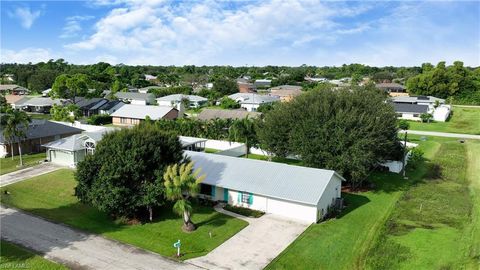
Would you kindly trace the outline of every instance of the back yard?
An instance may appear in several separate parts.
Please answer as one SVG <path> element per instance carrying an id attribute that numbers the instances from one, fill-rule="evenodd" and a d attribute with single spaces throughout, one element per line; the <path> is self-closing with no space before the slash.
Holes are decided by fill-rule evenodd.
<path id="1" fill-rule="evenodd" d="M 36 215 L 77 228 L 102 235 L 106 237 L 137 246 L 170 257 L 175 254 L 175 250 L 172 246 L 179 238 L 182 242 L 182 251 L 185 255 L 180 259 L 187 259 L 204 255 L 225 241 L 247 225 L 245 221 L 227 216 L 214 211 L 212 207 L 196 206 L 192 220 L 198 225 L 198 229 L 191 233 L 184 233 L 181 228 L 183 222 L 181 218 L 172 213 L 170 205 L 157 210 L 161 212 L 152 223 L 126 225 L 119 221 L 114 221 L 105 214 L 91 207 L 81 204 L 74 195 L 74 189 L 76 182 L 73 177 L 73 170 L 63 169 L 2 188 L 0 191 L 8 190 L 11 194 L 1 196 L 1 203 L 10 206 L 22 209 Z M 208 236 L 210 231 L 213 237 Z"/>
<path id="2" fill-rule="evenodd" d="M 480 134 L 480 108 L 471 108 L 453 106 L 453 113 L 451 116 L 449 121 L 445 122 L 424 123 L 418 122 L 410 122 L 410 129 L 413 130 L 434 131 L 443 132 L 457 133 L 474 134 Z"/>
<path id="3" fill-rule="evenodd" d="M 455 140 L 429 137 L 427 141 L 418 141 L 418 137 L 412 137 L 424 152 L 427 160 L 414 169 L 410 168 L 407 174 L 410 179 L 404 180 L 396 174 L 376 174 L 371 177 L 376 186 L 374 190 L 365 192 L 344 194 L 347 208 L 340 217 L 310 226 L 304 233 L 267 267 L 267 269 L 389 269 L 439 269 L 443 267 L 455 269 L 463 265 L 469 265 L 473 269 L 478 269 L 478 262 L 473 261 L 479 254 L 479 223 L 480 204 L 478 199 L 474 202 L 471 195 L 480 193 L 478 181 L 480 148 L 480 142 L 469 142 L 462 144 Z M 435 175 L 432 164 L 440 164 L 442 178 L 433 180 Z M 475 179 L 476 175 L 476 186 L 469 184 Z"/>

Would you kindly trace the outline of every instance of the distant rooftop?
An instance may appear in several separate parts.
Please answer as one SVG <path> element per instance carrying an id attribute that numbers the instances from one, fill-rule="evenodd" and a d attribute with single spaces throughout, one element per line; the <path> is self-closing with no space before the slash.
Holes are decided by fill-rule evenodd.
<path id="1" fill-rule="evenodd" d="M 200 113 L 197 118 L 201 120 L 210 120 L 218 118 L 219 119 L 242 119 L 247 117 L 250 118 L 256 118 L 258 117 L 262 114 L 258 112 L 246 112 L 248 111 L 241 109 L 237 110 L 233 110 L 211 109 L 205 109 L 200 112 Z"/>
<path id="2" fill-rule="evenodd" d="M 161 119 L 172 110 L 176 110 L 175 108 L 168 106 L 164 106 L 142 105 L 138 105 L 126 104 L 118 109 L 118 110 L 110 115 L 113 117 L 120 117 L 127 118 L 140 119 L 144 120 L 148 115 L 151 120 L 156 120 Z"/>
<path id="3" fill-rule="evenodd" d="M 237 93 L 229 96 L 228 97 L 242 104 L 257 104 L 270 103 L 275 102 L 280 100 L 280 98 L 276 96 L 263 95 L 252 93 Z"/>

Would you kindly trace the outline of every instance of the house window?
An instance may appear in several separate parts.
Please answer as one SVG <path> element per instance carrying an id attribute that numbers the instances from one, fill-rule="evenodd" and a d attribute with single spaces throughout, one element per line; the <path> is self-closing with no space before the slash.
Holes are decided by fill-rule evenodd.
<path id="1" fill-rule="evenodd" d="M 247 203 L 247 205 L 250 201 L 250 194 L 246 193 L 242 193 L 241 200 L 242 203 Z"/>
<path id="2" fill-rule="evenodd" d="M 93 155 L 95 151 L 95 144 L 92 142 L 86 142 L 85 144 L 86 150 L 86 154 L 89 155 Z"/>
<path id="3" fill-rule="evenodd" d="M 419 117 L 419 114 L 413 114 L 414 117 Z"/>

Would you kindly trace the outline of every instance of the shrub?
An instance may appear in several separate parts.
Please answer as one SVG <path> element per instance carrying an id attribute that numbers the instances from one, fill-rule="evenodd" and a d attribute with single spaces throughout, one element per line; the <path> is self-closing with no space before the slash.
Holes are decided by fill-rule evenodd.
<path id="1" fill-rule="evenodd" d="M 413 148 L 411 151 L 411 153 L 408 159 L 408 165 L 412 167 L 412 168 L 416 168 L 417 167 L 419 163 L 423 161 L 423 157 L 424 153 L 421 149 L 417 148 Z"/>
<path id="2" fill-rule="evenodd" d="M 220 103 L 220 107 L 224 109 L 233 109 L 241 107 L 239 106 L 241 105 L 234 100 L 230 98 L 226 97 L 225 97 L 223 98 L 222 98 Z"/>
<path id="3" fill-rule="evenodd" d="M 108 115 L 94 115 L 89 118 L 88 117 L 87 123 L 93 125 L 100 125 L 111 124 L 112 122 L 112 117 Z"/>
<path id="4" fill-rule="evenodd" d="M 233 212 L 238 214 L 241 215 L 249 217 L 258 218 L 264 215 L 265 213 L 261 211 L 251 209 L 242 207 L 227 205 L 224 208 L 225 210 Z"/>

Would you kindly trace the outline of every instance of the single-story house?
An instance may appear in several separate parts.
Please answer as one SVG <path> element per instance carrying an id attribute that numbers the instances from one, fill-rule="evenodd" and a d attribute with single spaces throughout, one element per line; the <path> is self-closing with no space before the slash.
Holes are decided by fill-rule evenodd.
<path id="1" fill-rule="evenodd" d="M 98 108 L 98 113 L 100 114 L 109 115 L 116 111 L 126 103 L 124 103 L 118 100 L 113 100 L 104 104 Z"/>
<path id="2" fill-rule="evenodd" d="M 261 104 L 269 104 L 271 103 L 280 101 L 280 98 L 277 96 L 262 95 L 251 93 L 237 93 L 235 94 L 229 95 L 228 97 L 234 100 L 239 103 L 240 103 L 240 106 L 250 112 L 255 112 Z"/>
<path id="3" fill-rule="evenodd" d="M 4 85 L 0 85 L 0 93 L 6 94 L 21 95 L 25 95 L 29 93 L 30 92 L 27 88 L 14 84 L 2 84 Z"/>
<path id="4" fill-rule="evenodd" d="M 301 86 L 289 85 L 280 85 L 282 86 L 278 86 L 270 88 L 269 91 L 271 96 L 279 96 L 282 102 L 286 102 L 290 101 L 297 96 L 303 93 L 302 91 L 302 87 Z"/>
<path id="5" fill-rule="evenodd" d="M 421 114 L 426 113 L 431 113 L 431 110 L 430 110 L 428 105 L 409 104 L 407 103 L 393 103 L 394 109 L 397 114 L 397 117 L 401 119 L 411 120 L 416 121 L 421 121 L 421 117 L 420 119 Z"/>
<path id="6" fill-rule="evenodd" d="M 126 125 L 126 126 L 139 124 L 141 121 L 145 120 L 147 116 L 152 120 L 165 119 L 176 119 L 179 115 L 179 111 L 173 107 L 165 106 L 156 106 L 140 105 L 126 104 L 118 109 L 118 110 L 111 114 L 112 118 L 112 123 L 116 125 Z"/>
<path id="7" fill-rule="evenodd" d="M 255 79 L 254 86 L 257 88 L 267 88 L 271 86 L 271 84 L 272 80 L 266 79 L 257 79 L 256 81 Z"/>
<path id="8" fill-rule="evenodd" d="M 145 94 L 150 92 L 153 89 L 158 89 L 162 87 L 158 86 L 146 86 L 148 87 L 139 88 L 138 91 L 140 93 L 145 93 Z"/>
<path id="9" fill-rule="evenodd" d="M 26 137 L 22 139 L 15 139 L 13 146 L 13 155 L 18 155 L 18 143 L 21 142 L 22 154 L 42 152 L 44 149 L 42 146 L 43 144 L 69 136 L 80 133 L 84 130 L 50 121 L 44 120 L 33 119 L 26 131 Z M 12 156 L 11 142 L 3 136 L 3 127 L 0 127 L 0 157 Z"/>
<path id="10" fill-rule="evenodd" d="M 53 90 L 50 88 L 42 91 L 42 96 L 44 97 L 48 97 L 50 92 Z"/>
<path id="11" fill-rule="evenodd" d="M 327 215 L 329 208 L 335 206 L 341 197 L 341 184 L 345 179 L 334 171 L 290 165 L 279 163 L 243 158 L 239 158 L 199 152 L 185 151 L 186 156 L 190 157 L 196 169 L 201 169 L 201 174 L 207 175 L 201 185 L 201 196 L 217 201 L 223 201 L 231 205 L 253 209 L 311 223 L 321 220 Z"/>
<path id="12" fill-rule="evenodd" d="M 155 99 L 157 100 L 157 104 L 161 106 L 167 106 L 178 107 L 179 104 L 184 100 L 188 100 L 190 109 L 191 108 L 198 108 L 204 105 L 208 102 L 208 99 L 200 96 L 195 95 L 173 94 L 174 95 L 170 95 L 162 97 Z"/>
<path id="13" fill-rule="evenodd" d="M 390 95 L 393 96 L 403 96 L 408 95 L 406 91 L 406 87 L 400 84 L 396 83 L 379 83 L 375 85 L 376 87 L 377 88 L 384 91 Z"/>
<path id="14" fill-rule="evenodd" d="M 242 109 L 237 110 L 233 110 L 211 109 L 204 109 L 198 114 L 197 118 L 204 121 L 208 120 L 219 119 L 243 119 L 248 117 L 249 118 L 257 118 L 261 116 L 262 114 L 258 112 L 249 112 Z"/>
<path id="15" fill-rule="evenodd" d="M 155 100 L 155 96 L 153 94 L 149 93 L 128 92 L 117 92 L 115 95 L 118 99 L 125 103 L 127 103 L 137 105 L 146 105 L 153 104 Z"/>
<path id="16" fill-rule="evenodd" d="M 88 99 L 83 97 L 77 97 L 75 100 L 75 105 L 78 106 L 83 116 L 87 116 L 88 117 L 94 115 L 99 114 L 99 108 L 109 102 L 107 99 L 101 98 L 92 98 Z"/>
<path id="17" fill-rule="evenodd" d="M 438 98 L 431 96 L 395 96 L 397 97 L 392 97 L 392 102 L 397 103 L 412 104 L 425 105 L 434 106 L 437 102 L 440 104 L 444 104 L 446 100 L 439 98 Z"/>
<path id="18" fill-rule="evenodd" d="M 57 105 L 63 105 L 65 102 L 65 100 L 59 99 L 53 99 L 49 97 L 31 97 L 33 98 L 28 98 L 19 100 L 18 102 L 14 103 L 14 107 L 24 111 L 30 112 L 39 113 L 49 114 L 51 109 L 54 104 Z"/>
<path id="19" fill-rule="evenodd" d="M 26 101 L 28 98 L 25 96 L 21 95 L 17 95 L 7 94 L 9 95 L 5 95 L 5 97 L 7 104 L 9 104 L 14 108 L 15 108 L 14 104 L 17 103 L 21 104 L 20 103 L 21 100 Z"/>
<path id="20" fill-rule="evenodd" d="M 85 132 L 57 140 L 43 145 L 47 149 L 46 152 L 47 160 L 53 163 L 64 166 L 75 167 L 80 162 L 84 160 L 86 155 L 93 154 L 99 141 L 102 139 L 105 134 L 116 130 L 116 128 L 104 128 L 97 131 Z M 195 151 L 204 151 L 206 139 L 197 138 L 180 136 L 179 139 L 183 147 L 183 149 Z"/>

